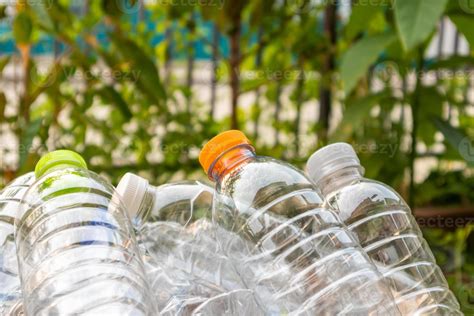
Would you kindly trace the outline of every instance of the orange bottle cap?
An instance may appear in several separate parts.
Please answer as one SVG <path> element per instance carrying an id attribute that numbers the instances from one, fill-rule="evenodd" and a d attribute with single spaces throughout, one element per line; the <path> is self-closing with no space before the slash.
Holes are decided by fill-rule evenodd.
<path id="1" fill-rule="evenodd" d="M 199 161 L 207 175 L 210 168 L 214 162 L 221 154 L 230 149 L 237 146 L 241 145 L 246 144 L 250 145 L 251 143 L 244 133 L 238 130 L 230 130 L 219 134 L 210 140 L 203 148 L 200 153 L 199 157 Z"/>

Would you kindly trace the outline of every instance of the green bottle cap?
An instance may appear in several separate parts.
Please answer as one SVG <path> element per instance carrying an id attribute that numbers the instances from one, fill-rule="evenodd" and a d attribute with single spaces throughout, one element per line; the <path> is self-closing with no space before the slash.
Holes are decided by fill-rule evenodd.
<path id="1" fill-rule="evenodd" d="M 37 179 L 53 168 L 59 165 L 63 165 L 66 167 L 77 167 L 87 169 L 87 165 L 84 159 L 80 155 L 75 152 L 68 150 L 58 150 L 49 153 L 45 155 L 40 159 L 35 168 L 35 175 Z"/>

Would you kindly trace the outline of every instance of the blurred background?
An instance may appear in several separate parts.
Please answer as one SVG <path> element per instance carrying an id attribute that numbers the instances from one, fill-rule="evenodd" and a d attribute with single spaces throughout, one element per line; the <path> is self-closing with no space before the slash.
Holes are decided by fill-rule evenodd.
<path id="1" fill-rule="evenodd" d="M 474 0 L 113 0 L 0 0 L 0 187 L 33 168 L 40 155 L 51 150 L 69 147 L 84 155 L 93 170 L 107 177 L 115 184 L 124 172 L 137 172 L 158 185 L 173 180 L 206 178 L 197 161 L 200 146 L 217 133 L 232 128 L 242 129 L 253 141 L 258 153 L 284 159 L 302 168 L 308 156 L 323 145 L 338 141 L 350 142 L 360 156 L 368 176 L 392 185 L 409 201 L 437 258 L 467 315 L 474 315 L 474 67 Z"/>

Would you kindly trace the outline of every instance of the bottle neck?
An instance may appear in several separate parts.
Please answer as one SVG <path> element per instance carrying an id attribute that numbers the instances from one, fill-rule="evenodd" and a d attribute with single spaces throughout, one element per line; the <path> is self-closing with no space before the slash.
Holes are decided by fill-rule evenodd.
<path id="1" fill-rule="evenodd" d="M 336 170 L 328 174 L 319 180 L 316 184 L 321 190 L 325 198 L 334 194 L 343 188 L 349 185 L 355 181 L 362 179 L 364 171 L 363 167 L 359 165 L 360 166 L 351 166 Z"/>
<path id="2" fill-rule="evenodd" d="M 208 172 L 210 179 L 216 181 L 214 182 L 219 182 L 223 177 L 243 163 L 248 160 L 256 157 L 256 155 L 253 147 L 247 144 L 243 144 L 232 148 L 222 153 L 219 157 L 215 159 Z"/>
<path id="3" fill-rule="evenodd" d="M 155 202 L 156 198 L 156 187 L 151 185 L 148 185 L 146 191 L 138 209 L 136 216 L 137 219 L 142 223 L 146 221 L 150 215 L 153 209 Z"/>

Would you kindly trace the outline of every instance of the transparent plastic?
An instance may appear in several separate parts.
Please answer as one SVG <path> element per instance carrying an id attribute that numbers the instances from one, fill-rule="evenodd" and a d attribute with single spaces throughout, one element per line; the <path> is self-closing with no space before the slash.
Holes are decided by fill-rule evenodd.
<path id="1" fill-rule="evenodd" d="M 236 234 L 217 227 L 210 220 L 214 191 L 211 187 L 197 181 L 188 181 L 163 185 L 158 187 L 148 185 L 138 210 L 138 216 L 143 223 L 140 229 L 140 242 L 146 252 L 144 258 L 149 278 L 152 282 L 153 291 L 161 314 L 168 315 L 279 315 L 298 305 L 301 301 L 276 300 L 270 288 L 258 283 L 258 274 L 270 271 L 272 267 L 269 262 L 260 261 L 250 267 L 243 266 L 242 262 L 232 259 L 246 257 L 242 251 L 249 249 L 248 242 Z M 232 244 L 225 255 L 216 240 L 225 240 Z M 119 185 L 119 192 L 124 196 L 131 196 L 126 192 L 120 192 L 124 187 Z"/>
<path id="2" fill-rule="evenodd" d="M 21 304 L 21 290 L 20 279 L 18 273 L 18 268 L 15 243 L 14 238 L 14 223 L 20 214 L 21 200 L 25 192 L 34 181 L 34 173 L 28 173 L 16 179 L 5 187 L 0 193 L 0 315 L 12 314 L 15 309 Z"/>
<path id="3" fill-rule="evenodd" d="M 60 165 L 36 181 L 25 194 L 20 219 L 16 224 L 15 235 L 25 309 L 27 315 L 156 315 L 156 309 L 149 295 L 150 290 L 134 235 L 131 223 L 120 200 L 113 196 L 114 188 L 107 182 L 96 174 L 85 169 L 68 167 Z"/>
<path id="4" fill-rule="evenodd" d="M 219 315 L 225 310 L 227 315 L 264 315 L 265 307 L 259 302 L 256 294 L 252 289 L 248 289 L 242 280 L 243 276 L 236 270 L 233 262 L 227 257 L 220 254 L 215 241 L 212 237 L 213 232 L 207 220 L 203 219 L 195 222 L 186 228 L 177 223 L 167 222 L 156 222 L 146 226 L 146 230 L 142 232 L 143 242 L 148 252 L 147 259 L 145 259 L 149 279 L 152 280 L 152 289 L 158 303 L 161 315 L 195 315 L 204 310 L 208 310 L 211 307 L 222 312 L 204 315 Z"/>
<path id="5" fill-rule="evenodd" d="M 147 191 L 142 202 L 141 202 L 137 217 L 141 220 L 150 223 L 161 221 L 167 221 L 179 223 L 185 226 L 201 218 L 210 218 L 214 191 L 211 187 L 199 181 L 183 181 L 162 185 L 157 187 L 150 185 L 147 187 Z"/>
<path id="6" fill-rule="evenodd" d="M 218 224 L 250 241 L 245 266 L 249 266 L 265 258 L 275 264 L 285 263 L 290 266 L 292 277 L 282 289 L 275 286 L 274 290 L 280 299 L 296 293 L 304 301 L 297 309 L 290 311 L 289 315 L 399 315 L 398 311 L 394 305 L 392 296 L 383 281 L 382 277 L 337 215 L 332 211 L 323 206 L 323 200 L 308 178 L 292 166 L 272 158 L 256 156 L 252 147 L 248 145 L 240 145 L 227 150 L 216 159 L 210 168 L 209 175 L 216 183 L 216 192 L 212 218 Z M 222 249 L 227 249 L 231 246 L 220 240 Z"/>
<path id="7" fill-rule="evenodd" d="M 361 166 L 348 166 L 341 169 L 337 169 L 323 177 L 317 184 L 324 194 L 329 205 L 338 211 L 342 219 L 357 236 L 361 245 L 383 275 L 393 294 L 399 309 L 403 315 L 461 315 L 458 302 L 450 290 L 441 270 L 437 265 L 433 255 L 422 235 L 421 231 L 407 204 L 393 189 L 379 182 L 363 178 L 363 170 Z"/>

